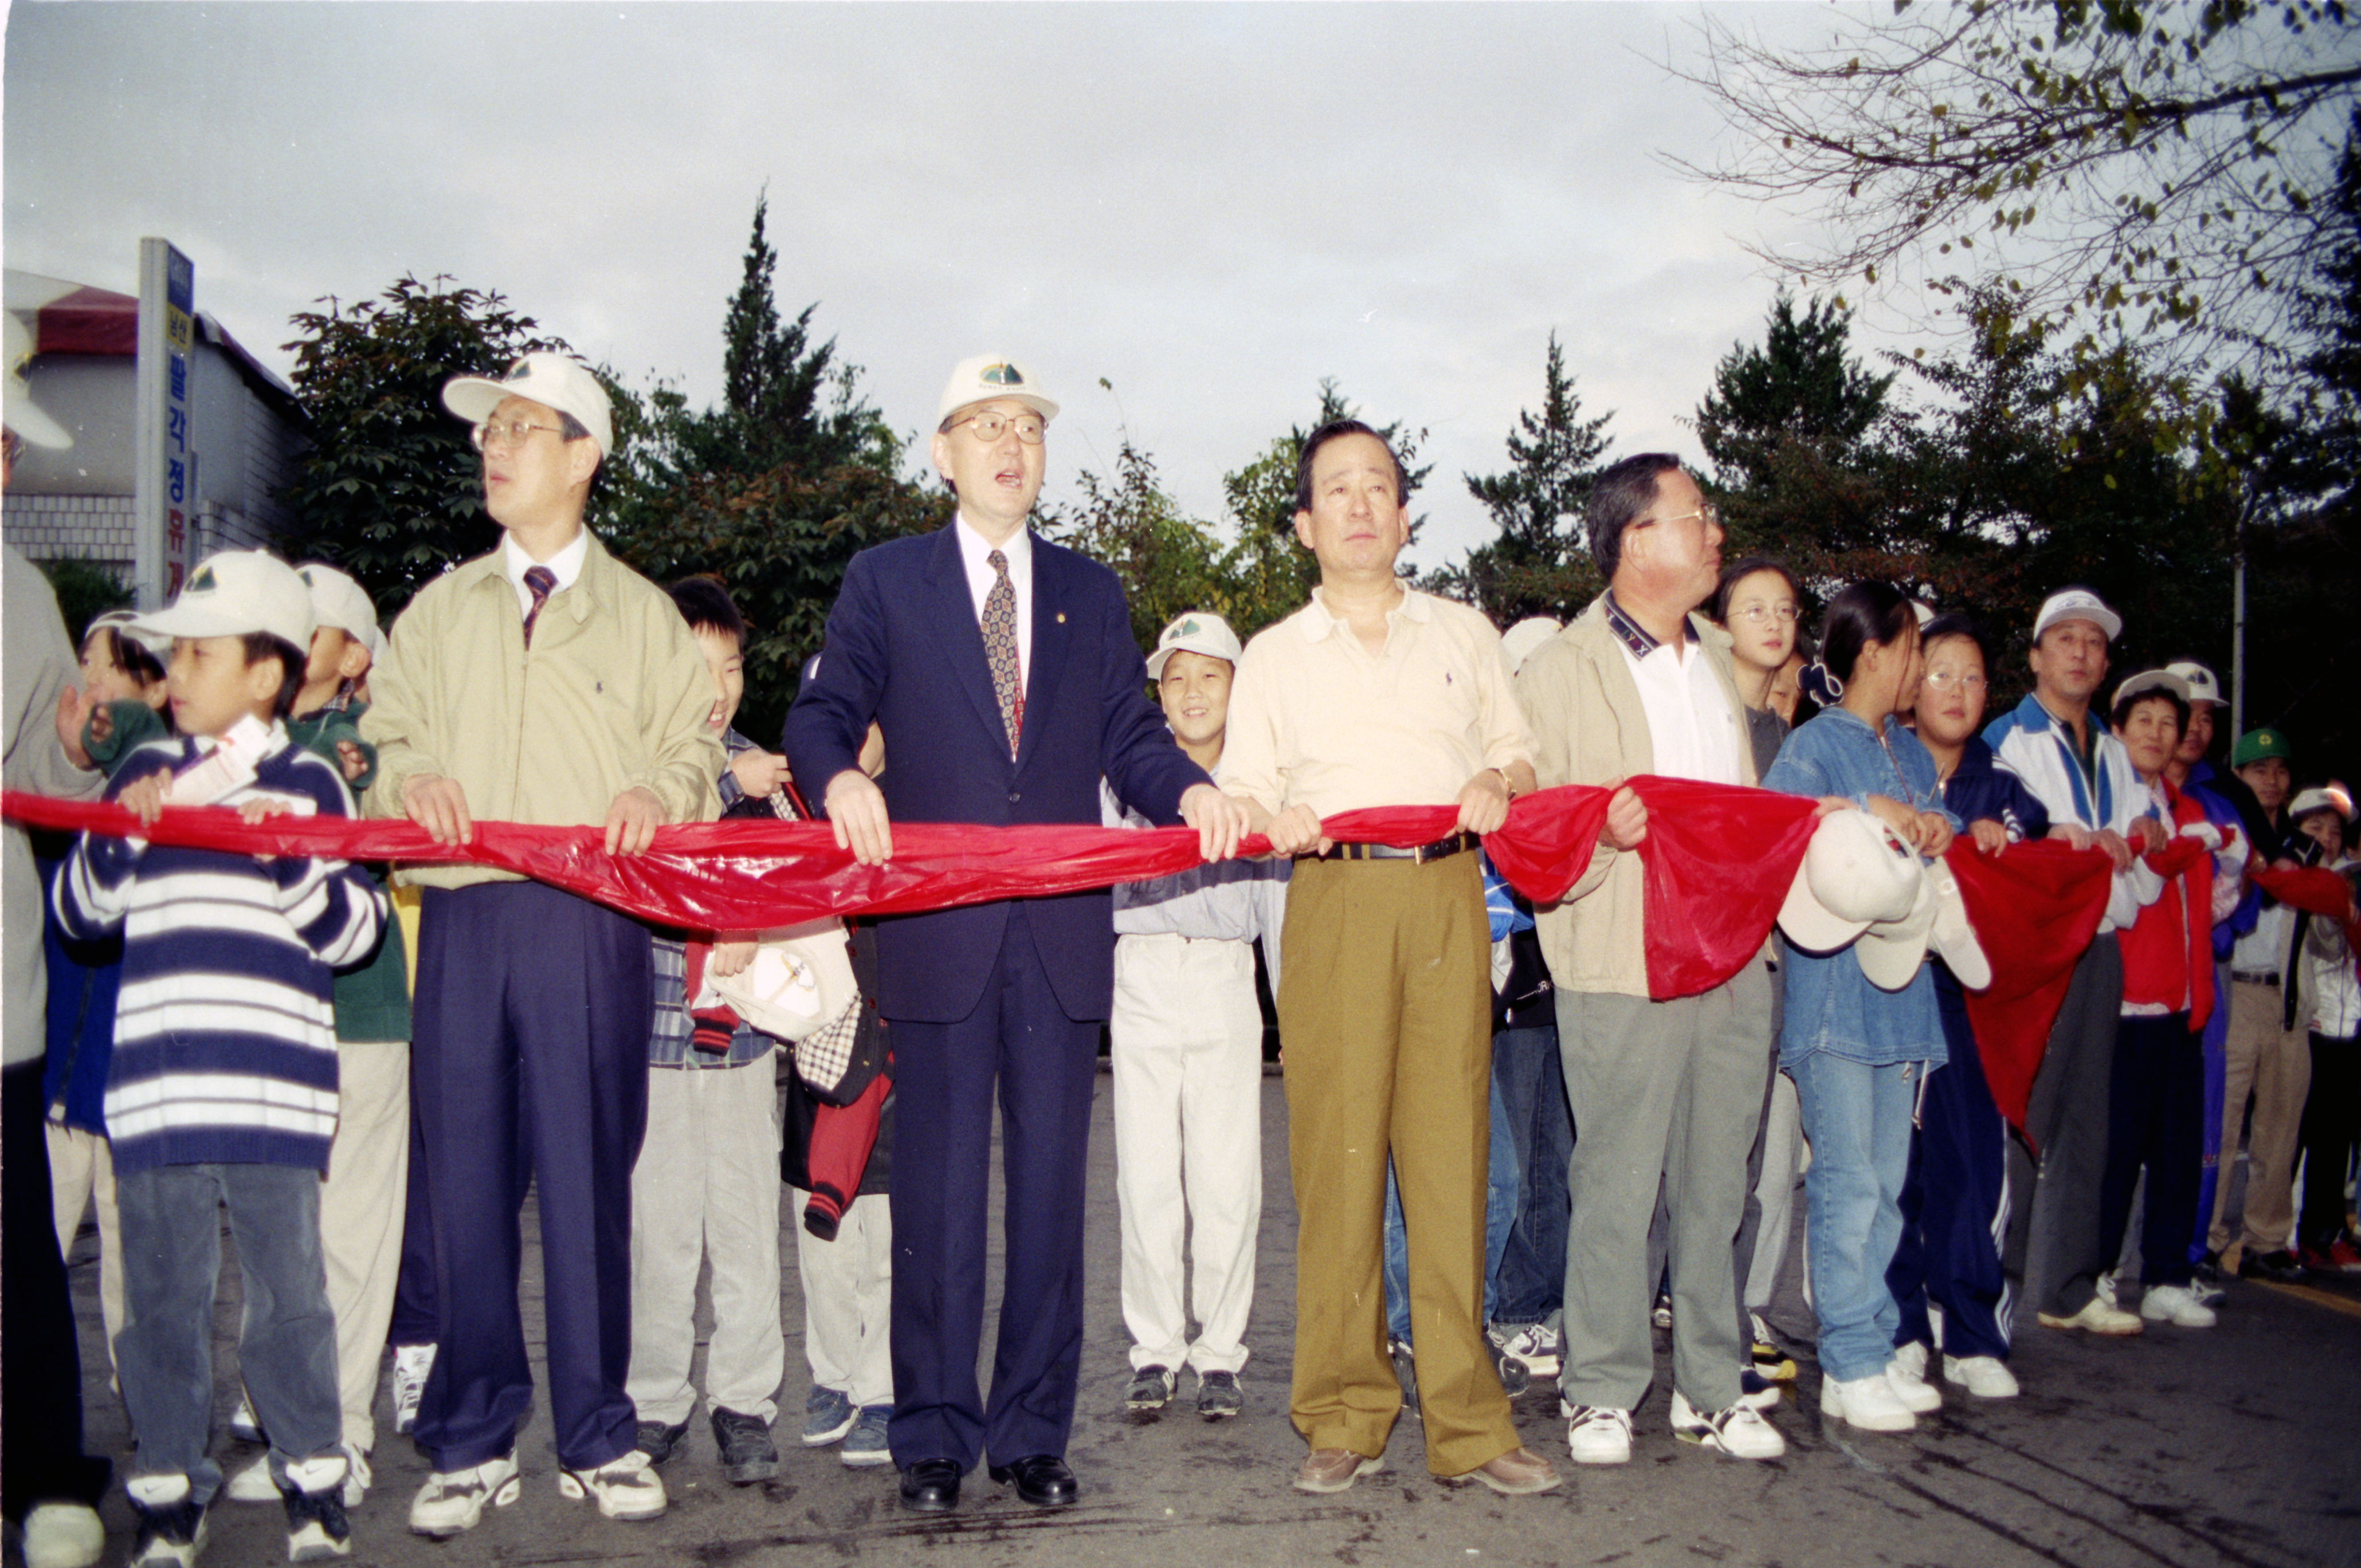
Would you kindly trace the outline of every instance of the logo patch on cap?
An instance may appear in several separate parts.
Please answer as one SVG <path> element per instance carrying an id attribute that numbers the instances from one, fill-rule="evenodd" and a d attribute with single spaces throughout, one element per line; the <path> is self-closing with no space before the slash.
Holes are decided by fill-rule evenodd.
<path id="1" fill-rule="evenodd" d="M 998 386 L 1019 386 L 1025 384 L 1021 373 L 1012 366 L 1004 361 L 986 367 L 981 373 L 979 378 L 983 383 Z"/>
<path id="2" fill-rule="evenodd" d="M 198 567 L 184 586 L 184 592 L 196 593 L 208 593 L 215 590 L 218 586 L 212 563 L 208 562 Z"/>
<path id="3" fill-rule="evenodd" d="M 1176 626 L 1169 635 L 1175 638 L 1198 635 L 1199 626 L 1192 617 Z"/>

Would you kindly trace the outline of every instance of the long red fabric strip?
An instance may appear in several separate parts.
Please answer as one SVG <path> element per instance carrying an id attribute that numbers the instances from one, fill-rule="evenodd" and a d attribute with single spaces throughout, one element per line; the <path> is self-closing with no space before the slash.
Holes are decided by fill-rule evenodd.
<path id="1" fill-rule="evenodd" d="M 2023 1131 L 2031 1086 L 2077 964 L 2104 916 L 2112 878 L 2111 862 L 2099 850 L 2074 850 L 2061 841 L 2045 840 L 2014 845 L 1997 858 L 1979 851 L 1970 838 L 1962 835 L 1944 857 L 1961 891 L 1968 916 L 1994 973 L 1987 990 L 1965 992 L 1968 1010 L 1994 1103 L 2009 1123 Z"/>

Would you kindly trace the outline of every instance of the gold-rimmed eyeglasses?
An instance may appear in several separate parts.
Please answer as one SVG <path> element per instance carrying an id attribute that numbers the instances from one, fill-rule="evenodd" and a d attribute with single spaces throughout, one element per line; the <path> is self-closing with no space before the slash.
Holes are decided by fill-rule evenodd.
<path id="1" fill-rule="evenodd" d="M 976 440 L 988 445 L 998 441 L 1005 431 L 1013 428 L 1020 443 L 1031 445 L 1040 445 L 1045 439 L 1046 421 L 1037 413 L 1009 415 L 991 411 L 983 411 L 953 422 L 946 430 L 964 425 L 970 426 Z"/>
<path id="2" fill-rule="evenodd" d="M 498 445 L 504 449 L 512 449 L 522 444 L 533 431 L 546 431 L 565 434 L 561 427 L 533 423 L 518 415 L 505 420 L 488 420 L 473 427 L 470 437 L 479 452 Z"/>
<path id="3" fill-rule="evenodd" d="M 1799 608 L 1791 601 L 1775 604 L 1754 603 L 1732 611 L 1732 616 L 1758 627 L 1773 620 L 1784 625 L 1794 625 L 1799 619 Z"/>

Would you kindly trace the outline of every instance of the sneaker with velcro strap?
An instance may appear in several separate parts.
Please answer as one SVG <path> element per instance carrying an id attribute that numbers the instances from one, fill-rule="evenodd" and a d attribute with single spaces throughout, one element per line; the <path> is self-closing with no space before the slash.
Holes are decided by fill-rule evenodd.
<path id="1" fill-rule="evenodd" d="M 1782 1457 L 1786 1451 L 1784 1437 L 1756 1410 L 1741 1401 L 1714 1413 L 1700 1412 L 1676 1389 L 1673 1394 L 1670 1420 L 1674 1435 L 1680 1441 L 1699 1444 L 1710 1450 L 1748 1461 L 1764 1461 Z"/>
<path id="2" fill-rule="evenodd" d="M 591 1469 L 560 1468 L 557 1479 L 561 1495 L 571 1500 L 594 1500 L 604 1518 L 634 1523 L 653 1519 L 664 1514 L 668 1501 L 664 1485 L 644 1453 L 635 1450 Z"/>
<path id="3" fill-rule="evenodd" d="M 824 1446 L 836 1442 L 851 1431 L 857 1416 L 856 1409 L 847 1392 L 822 1386 L 815 1386 L 807 1396 L 806 1411 L 807 1420 L 800 1440 L 805 1446 Z"/>
<path id="4" fill-rule="evenodd" d="M 455 1536 L 479 1523 L 485 1506 L 504 1507 L 516 1503 L 522 1493 L 522 1483 L 514 1450 L 477 1465 L 431 1475 L 412 1499 L 408 1517 L 409 1528 L 415 1533 L 440 1539 Z"/>
<path id="5" fill-rule="evenodd" d="M 1558 1337 L 1543 1322 L 1520 1325 L 1491 1324 L 1487 1332 L 1499 1355 L 1521 1362 L 1530 1377 L 1554 1377 L 1562 1367 L 1562 1347 Z"/>
<path id="6" fill-rule="evenodd" d="M 129 1562 L 133 1568 L 192 1568 L 207 1537 L 204 1506 L 194 1500 L 192 1486 L 186 1475 L 134 1475 L 126 1486 L 137 1521 Z"/>
<path id="7" fill-rule="evenodd" d="M 1124 1399 L 1127 1409 L 1137 1412 L 1162 1410 L 1169 1403 L 1176 1391 L 1178 1377 L 1174 1371 L 1161 1365 L 1150 1364 L 1135 1368 Z"/>
<path id="8" fill-rule="evenodd" d="M 288 1524 L 288 1555 L 290 1563 L 303 1563 L 333 1561 L 351 1554 L 351 1529 L 342 1499 L 342 1487 L 347 1465 L 340 1451 L 325 1456 L 288 1465 L 288 1485 L 283 1495 Z"/>
<path id="9" fill-rule="evenodd" d="M 1616 1408 L 1570 1404 L 1561 1399 L 1561 1413 L 1567 1421 L 1567 1441 L 1570 1456 L 1575 1464 L 1598 1465 L 1629 1463 L 1631 1453 L 1631 1411 Z"/>

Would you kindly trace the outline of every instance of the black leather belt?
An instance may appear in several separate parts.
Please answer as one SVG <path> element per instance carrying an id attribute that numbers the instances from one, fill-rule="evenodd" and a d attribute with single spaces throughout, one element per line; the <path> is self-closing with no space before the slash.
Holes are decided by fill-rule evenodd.
<path id="1" fill-rule="evenodd" d="M 1316 858 L 1328 861 L 1372 860 L 1407 860 L 1422 863 L 1449 857 L 1479 847 L 1480 840 L 1477 835 L 1463 831 L 1429 844 L 1411 848 L 1402 848 L 1375 843 L 1336 843 Z"/>
<path id="2" fill-rule="evenodd" d="M 2232 979 L 2235 981 L 2268 985 L 2277 989 L 2281 983 L 2281 975 L 2277 972 L 2253 972 L 2234 970 Z"/>

